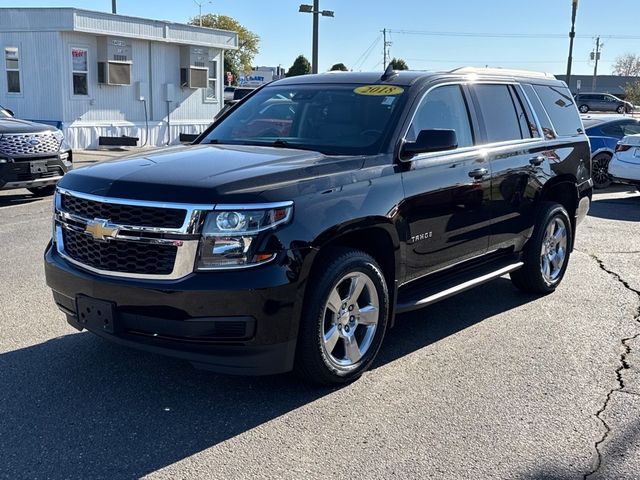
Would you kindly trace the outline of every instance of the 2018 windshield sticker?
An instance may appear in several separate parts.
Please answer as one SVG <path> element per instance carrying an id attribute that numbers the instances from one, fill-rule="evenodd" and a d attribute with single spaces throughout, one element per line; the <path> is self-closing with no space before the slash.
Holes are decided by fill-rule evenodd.
<path id="1" fill-rule="evenodd" d="M 361 95 L 382 96 L 395 95 L 399 95 L 403 93 L 404 89 L 400 87 L 391 85 L 369 85 L 365 86 L 361 86 L 354 89 L 354 93 Z"/>

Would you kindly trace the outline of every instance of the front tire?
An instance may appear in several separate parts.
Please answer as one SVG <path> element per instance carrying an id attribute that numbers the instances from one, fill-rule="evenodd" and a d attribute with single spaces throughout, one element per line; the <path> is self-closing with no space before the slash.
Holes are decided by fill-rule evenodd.
<path id="1" fill-rule="evenodd" d="M 26 189 L 29 190 L 34 196 L 39 197 L 43 197 L 52 195 L 55 191 L 56 187 L 56 185 L 47 185 L 49 186 L 35 187 L 30 188 Z"/>
<path id="2" fill-rule="evenodd" d="M 622 105 L 621 105 L 616 108 L 616 112 L 619 114 L 624 114 L 626 111 L 625 107 Z"/>
<path id="3" fill-rule="evenodd" d="M 608 171 L 608 167 L 612 157 L 609 153 L 601 153 L 592 158 L 592 177 L 594 184 L 594 188 L 599 189 L 603 189 L 608 187 L 611 185 L 612 181 L 611 177 Z"/>
<path id="4" fill-rule="evenodd" d="M 562 281 L 568 264 L 572 242 L 572 228 L 568 213 L 562 205 L 552 202 L 544 202 L 541 207 L 532 237 L 528 240 L 523 253 L 524 266 L 510 274 L 513 284 L 520 290 L 531 293 L 547 294 L 553 292 Z"/>
<path id="5" fill-rule="evenodd" d="M 326 385 L 347 383 L 360 377 L 371 364 L 376 356 L 384 338 L 389 314 L 389 294 L 382 270 L 372 257 L 362 251 L 350 249 L 334 249 L 325 256 L 322 272 L 314 275 L 307 288 L 309 293 L 304 304 L 297 349 L 295 370 L 305 379 Z"/>

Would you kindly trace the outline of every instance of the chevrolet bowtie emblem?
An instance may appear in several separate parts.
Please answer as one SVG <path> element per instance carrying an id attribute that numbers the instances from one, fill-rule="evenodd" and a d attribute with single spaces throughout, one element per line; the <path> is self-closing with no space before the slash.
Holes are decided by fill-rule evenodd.
<path id="1" fill-rule="evenodd" d="M 110 224 L 108 220 L 99 219 L 95 219 L 88 222 L 85 228 L 84 232 L 90 235 L 97 241 L 106 241 L 115 238 L 119 230 L 119 228 L 111 224 Z"/>

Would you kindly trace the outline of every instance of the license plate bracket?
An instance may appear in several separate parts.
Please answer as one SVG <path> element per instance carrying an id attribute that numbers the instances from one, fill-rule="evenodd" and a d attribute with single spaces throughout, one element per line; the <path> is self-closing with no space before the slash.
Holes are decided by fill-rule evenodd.
<path id="1" fill-rule="evenodd" d="M 90 330 L 97 330 L 112 334 L 116 333 L 116 314 L 115 303 L 81 295 L 76 298 L 76 305 L 77 319 L 80 325 Z"/>
<path id="2" fill-rule="evenodd" d="M 34 162 L 30 162 L 30 171 L 32 174 L 36 174 L 47 173 L 47 162 L 45 161 L 32 161 Z"/>

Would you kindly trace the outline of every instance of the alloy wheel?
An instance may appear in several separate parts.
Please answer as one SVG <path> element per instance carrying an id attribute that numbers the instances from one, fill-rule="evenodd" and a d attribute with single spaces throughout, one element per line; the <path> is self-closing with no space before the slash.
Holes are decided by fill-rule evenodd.
<path id="1" fill-rule="evenodd" d="M 540 266 L 542 275 L 545 281 L 550 285 L 556 282 L 560 276 L 564 265 L 567 253 L 567 241 L 568 237 L 567 230 L 567 226 L 562 218 L 556 217 L 547 226 L 542 244 L 540 259 Z"/>
<path id="2" fill-rule="evenodd" d="M 380 309 L 378 294 L 374 283 L 366 274 L 359 272 L 351 272 L 340 279 L 331 290 L 324 307 L 322 348 L 328 360 L 336 367 L 343 369 L 347 369 L 357 364 L 368 351 L 372 345 L 379 321 Z"/>

